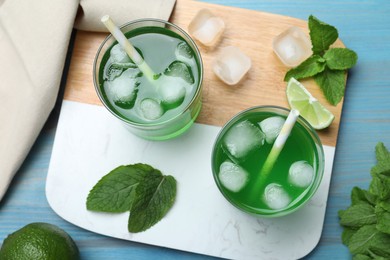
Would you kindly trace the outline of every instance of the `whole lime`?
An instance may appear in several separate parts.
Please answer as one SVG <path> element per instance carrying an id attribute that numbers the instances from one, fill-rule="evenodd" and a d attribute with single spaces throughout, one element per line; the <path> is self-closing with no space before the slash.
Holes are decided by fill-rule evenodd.
<path id="1" fill-rule="evenodd" d="M 3 244 L 0 250 L 0 260 L 22 260 L 26 259 L 43 260 L 68 260 L 79 259 L 79 252 L 78 248 L 73 240 L 65 231 L 54 225 L 46 223 L 31 223 L 9 235 L 3 242 Z"/>

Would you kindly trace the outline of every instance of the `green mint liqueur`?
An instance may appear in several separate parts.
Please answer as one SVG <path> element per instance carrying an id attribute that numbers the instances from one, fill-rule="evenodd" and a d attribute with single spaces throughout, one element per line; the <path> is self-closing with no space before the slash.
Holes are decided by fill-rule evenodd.
<path id="1" fill-rule="evenodd" d="M 272 148 L 273 144 L 283 125 L 288 113 L 282 109 L 283 114 L 273 108 L 268 111 L 263 109 L 245 112 L 231 120 L 220 133 L 215 144 L 213 156 L 213 164 L 214 176 L 218 186 L 223 194 L 232 204 L 246 212 L 268 216 L 293 210 L 298 207 L 311 196 L 318 186 L 322 176 L 323 166 L 322 147 L 304 126 L 301 119 L 296 122 L 283 148 L 266 178 L 262 178 L 263 166 Z"/>
<path id="2" fill-rule="evenodd" d="M 155 73 L 152 82 L 145 77 L 120 46 L 116 43 L 106 52 L 102 59 L 99 74 L 99 79 L 102 95 L 110 109 L 120 116 L 135 123 L 157 123 L 166 121 L 178 115 L 188 107 L 198 89 L 200 78 L 200 66 L 194 51 L 180 35 L 170 30 L 161 27 L 149 26 L 135 29 L 125 34 L 130 41 Z"/>

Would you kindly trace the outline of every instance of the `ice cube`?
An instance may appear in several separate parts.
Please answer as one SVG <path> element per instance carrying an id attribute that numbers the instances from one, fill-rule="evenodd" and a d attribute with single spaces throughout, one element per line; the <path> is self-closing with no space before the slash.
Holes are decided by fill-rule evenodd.
<path id="1" fill-rule="evenodd" d="M 144 118 L 148 120 L 155 120 L 161 117 L 164 113 L 164 111 L 159 101 L 156 100 L 151 98 L 146 98 L 142 100 L 140 104 L 140 110 Z"/>
<path id="2" fill-rule="evenodd" d="M 267 204 L 269 208 L 276 210 L 282 209 L 288 206 L 288 205 L 291 201 L 291 199 L 287 192 L 286 192 L 282 186 L 276 183 L 272 183 L 268 185 L 267 185 L 264 192 L 264 200 L 266 204 Z"/>
<path id="3" fill-rule="evenodd" d="M 279 134 L 282 128 L 285 121 L 285 119 L 281 117 L 277 116 L 273 116 L 275 117 L 270 117 L 265 119 L 258 124 L 265 135 L 266 142 L 271 145 L 275 140 L 276 138 Z"/>
<path id="4" fill-rule="evenodd" d="M 140 84 L 139 77 L 142 75 L 139 69 L 133 68 L 129 68 L 121 74 L 121 75 L 110 82 L 106 82 L 109 86 L 109 90 L 113 98 L 114 103 L 118 106 L 125 109 L 130 109 L 134 106 L 137 96 L 138 91 L 138 87 Z"/>
<path id="5" fill-rule="evenodd" d="M 274 38 L 273 43 L 273 49 L 276 54 L 279 58 L 286 66 L 291 67 L 295 67 L 305 60 L 311 56 L 312 52 L 312 46 L 309 37 L 300 28 L 293 26 Z"/>
<path id="6" fill-rule="evenodd" d="M 195 81 L 191 68 L 185 63 L 177 60 L 172 62 L 164 72 L 158 79 L 158 91 L 163 104 L 165 108 L 170 109 L 174 108 L 180 105 L 184 101 L 186 93 L 187 93 L 186 89 L 196 82 Z"/>
<path id="7" fill-rule="evenodd" d="M 260 148 L 264 144 L 265 136 L 263 132 L 257 127 L 249 121 L 246 120 L 241 122 L 229 129 L 225 136 L 223 141 L 223 145 L 230 155 L 231 156 L 235 159 L 241 160 L 245 160 L 245 157 L 255 150 Z"/>
<path id="8" fill-rule="evenodd" d="M 203 44 L 207 46 L 212 46 L 216 44 L 222 35 L 225 28 L 225 24 L 223 20 L 219 17 L 215 16 L 210 10 L 206 9 L 201 9 L 192 20 L 189 25 L 188 28 L 189 33 L 196 39 Z"/>
<path id="9" fill-rule="evenodd" d="M 159 79 L 159 85 L 158 92 L 162 102 L 163 106 L 167 109 L 171 109 L 177 107 L 184 101 L 186 93 L 186 86 L 189 84 L 181 78 L 179 77 L 169 77 L 162 75 Z"/>
<path id="10" fill-rule="evenodd" d="M 304 161 L 297 161 L 292 164 L 289 169 L 288 181 L 293 185 L 301 188 L 305 188 L 309 186 L 312 182 L 314 177 L 314 170 L 313 168 L 308 162 Z"/>
<path id="11" fill-rule="evenodd" d="M 111 81 L 120 76 L 123 72 L 124 71 L 129 68 L 137 68 L 137 67 L 134 63 L 130 62 L 124 63 L 109 63 L 107 62 L 104 69 L 104 73 L 103 77 L 106 81 L 107 80 Z"/>
<path id="12" fill-rule="evenodd" d="M 175 52 L 175 54 L 178 60 L 186 62 L 189 62 L 194 56 L 192 51 L 189 45 L 185 42 L 180 42 L 177 46 Z"/>
<path id="13" fill-rule="evenodd" d="M 129 57 L 125 51 L 120 44 L 117 44 L 113 46 L 110 52 L 110 56 L 113 62 L 116 63 L 124 63 L 131 62 L 130 58 Z"/>
<path id="14" fill-rule="evenodd" d="M 213 61 L 212 66 L 214 73 L 224 82 L 229 85 L 234 85 L 238 83 L 244 76 L 248 72 L 251 67 L 251 59 L 247 56 L 238 48 L 234 46 L 230 46 L 223 48 Z"/>
<path id="15" fill-rule="evenodd" d="M 173 61 L 166 69 L 164 72 L 164 75 L 172 77 L 182 78 L 184 80 L 189 84 L 194 84 L 195 80 L 194 81 L 194 76 L 192 72 L 191 67 L 189 66 L 185 63 L 181 61 Z"/>
<path id="16" fill-rule="evenodd" d="M 229 161 L 224 161 L 220 166 L 220 170 L 218 176 L 221 183 L 225 188 L 233 192 L 237 192 L 239 191 L 244 187 L 248 180 L 248 173 L 241 167 Z"/>

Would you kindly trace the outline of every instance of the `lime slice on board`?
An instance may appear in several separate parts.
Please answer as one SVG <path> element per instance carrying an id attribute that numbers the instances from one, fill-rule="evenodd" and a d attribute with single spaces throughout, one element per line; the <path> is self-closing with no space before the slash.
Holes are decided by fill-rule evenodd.
<path id="1" fill-rule="evenodd" d="M 295 109 L 299 111 L 301 116 L 307 120 L 311 124 L 313 128 L 318 130 L 323 129 L 327 127 L 331 124 L 334 119 L 334 115 L 320 103 L 317 99 L 313 97 L 307 89 L 298 81 L 294 78 L 291 78 L 288 83 L 286 91 L 287 99 L 291 109 Z"/>

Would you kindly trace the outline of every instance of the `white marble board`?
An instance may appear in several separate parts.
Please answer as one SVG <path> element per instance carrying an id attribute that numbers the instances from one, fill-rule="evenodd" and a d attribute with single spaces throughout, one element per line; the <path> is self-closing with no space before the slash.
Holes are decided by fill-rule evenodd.
<path id="1" fill-rule="evenodd" d="M 202 254 L 232 259 L 296 259 L 305 256 L 317 245 L 322 231 L 335 148 L 324 145 L 326 163 L 323 180 L 316 194 L 305 207 L 290 215 L 274 219 L 257 218 L 241 212 L 226 201 L 219 191 L 214 182 L 211 169 L 211 152 L 214 140 L 221 127 L 199 124 L 195 124 L 188 132 L 176 139 L 163 142 L 146 141 L 129 133 L 116 118 L 112 117 L 105 107 L 64 100 L 62 106 L 50 163 L 46 186 L 46 194 L 49 204 L 56 213 L 66 220 L 80 227 L 103 235 Z M 85 205 L 88 192 L 100 178 L 119 165 L 135 164 L 140 162 L 149 164 L 165 173 L 175 177 L 178 183 L 177 198 L 173 207 L 161 221 L 145 232 L 132 234 L 127 231 L 128 213 L 118 214 L 99 213 L 88 211 Z"/>

